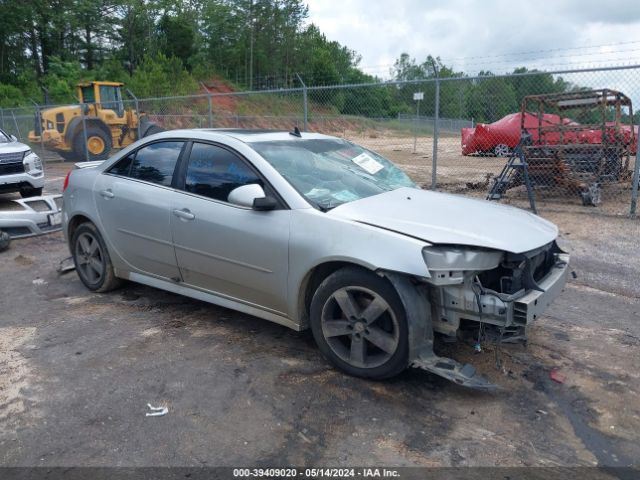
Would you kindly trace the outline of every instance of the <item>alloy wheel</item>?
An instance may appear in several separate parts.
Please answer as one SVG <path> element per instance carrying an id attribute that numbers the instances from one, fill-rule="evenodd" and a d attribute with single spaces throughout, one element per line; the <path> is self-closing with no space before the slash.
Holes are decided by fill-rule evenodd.
<path id="1" fill-rule="evenodd" d="M 102 279 L 105 273 L 105 268 L 102 250 L 99 242 L 96 237 L 89 233 L 85 232 L 78 236 L 76 243 L 75 252 L 76 265 L 85 279 L 91 284 L 98 284 Z"/>
<path id="2" fill-rule="evenodd" d="M 358 286 L 351 286 L 336 290 L 327 300 L 322 310 L 321 321 L 322 333 L 329 347 L 339 358 L 355 367 L 362 368 L 375 368 L 387 362 L 397 351 L 399 344 L 399 323 L 393 311 L 383 297 L 371 290 Z"/>

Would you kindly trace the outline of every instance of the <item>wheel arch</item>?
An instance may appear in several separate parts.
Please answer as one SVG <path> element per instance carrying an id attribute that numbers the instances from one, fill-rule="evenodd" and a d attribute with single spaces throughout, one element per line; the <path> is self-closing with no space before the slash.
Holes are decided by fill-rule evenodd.
<path id="1" fill-rule="evenodd" d="M 359 262 L 352 259 L 331 259 L 317 264 L 307 272 L 299 286 L 297 300 L 297 317 L 300 323 L 300 330 L 304 330 L 309 328 L 309 317 L 311 301 L 314 293 L 322 282 L 333 273 L 345 267 L 351 267 L 375 273 L 380 272 L 379 268 L 363 262 Z"/>
<path id="2" fill-rule="evenodd" d="M 72 247 L 71 243 L 75 232 L 80 225 L 84 223 L 92 223 L 97 228 L 96 222 L 87 216 L 83 214 L 78 213 L 71 217 L 67 223 L 66 234 L 68 243 L 70 248 Z"/>

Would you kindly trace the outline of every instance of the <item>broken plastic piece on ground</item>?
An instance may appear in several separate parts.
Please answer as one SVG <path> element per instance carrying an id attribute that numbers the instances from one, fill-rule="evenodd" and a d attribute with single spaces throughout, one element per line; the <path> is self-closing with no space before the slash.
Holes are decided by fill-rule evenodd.
<path id="1" fill-rule="evenodd" d="M 73 258 L 70 256 L 60 261 L 60 262 L 56 270 L 59 274 L 63 274 L 73 270 L 75 270 L 75 265 L 73 261 Z"/>
<path id="2" fill-rule="evenodd" d="M 147 412 L 146 415 L 148 417 L 165 416 L 168 412 L 168 407 L 153 407 L 149 402 L 147 405 L 150 410 L 152 410 L 152 412 Z"/>
<path id="3" fill-rule="evenodd" d="M 565 375 L 557 369 L 553 369 L 550 373 L 550 377 L 554 382 L 562 384 L 564 383 L 566 379 L 566 375 Z"/>
<path id="4" fill-rule="evenodd" d="M 411 366 L 423 369 L 450 380 L 460 385 L 471 388 L 487 390 L 494 390 L 499 388 L 497 385 L 493 384 L 487 379 L 476 371 L 475 367 L 469 364 L 463 365 L 450 358 L 440 357 L 431 352 L 420 354 L 417 359 L 412 362 Z"/>

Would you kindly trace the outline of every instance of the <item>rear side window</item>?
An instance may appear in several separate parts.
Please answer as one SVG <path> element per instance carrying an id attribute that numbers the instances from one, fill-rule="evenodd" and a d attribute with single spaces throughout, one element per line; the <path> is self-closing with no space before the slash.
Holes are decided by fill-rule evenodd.
<path id="1" fill-rule="evenodd" d="M 167 141 L 165 142 L 157 142 L 142 148 L 121 160 L 109 170 L 109 173 L 130 177 L 136 179 L 167 186 L 171 185 L 177 161 L 184 145 L 183 141 Z"/>
<path id="2" fill-rule="evenodd" d="M 129 176 L 132 162 L 134 157 L 135 157 L 135 153 L 133 153 L 122 159 L 112 167 L 110 168 L 109 173 L 117 175 L 125 176 Z"/>
<path id="3" fill-rule="evenodd" d="M 248 166 L 240 157 L 225 149 L 214 145 L 194 143 L 192 148 L 186 173 L 185 186 L 186 191 L 221 201 L 227 202 L 229 193 L 237 187 L 250 184 L 258 184 L 264 188 L 264 183 Z"/>

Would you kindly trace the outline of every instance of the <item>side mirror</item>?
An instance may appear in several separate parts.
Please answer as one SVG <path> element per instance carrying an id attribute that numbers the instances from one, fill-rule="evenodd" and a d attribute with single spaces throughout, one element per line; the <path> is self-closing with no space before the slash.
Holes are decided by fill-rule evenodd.
<path id="1" fill-rule="evenodd" d="M 252 208 L 259 211 L 272 210 L 277 207 L 277 202 L 274 198 L 266 196 L 264 191 L 260 185 L 256 184 L 250 184 L 235 188 L 228 194 L 228 202 L 237 205 L 244 207 Z"/>
<path id="2" fill-rule="evenodd" d="M 14 135 L 10 135 L 10 138 L 12 142 L 17 142 L 18 140 L 16 136 Z"/>
<path id="3" fill-rule="evenodd" d="M 268 196 L 264 196 L 266 197 L 258 198 L 254 199 L 252 206 L 254 210 L 260 211 L 264 211 L 273 210 L 277 207 L 278 204 L 275 198 Z"/>

